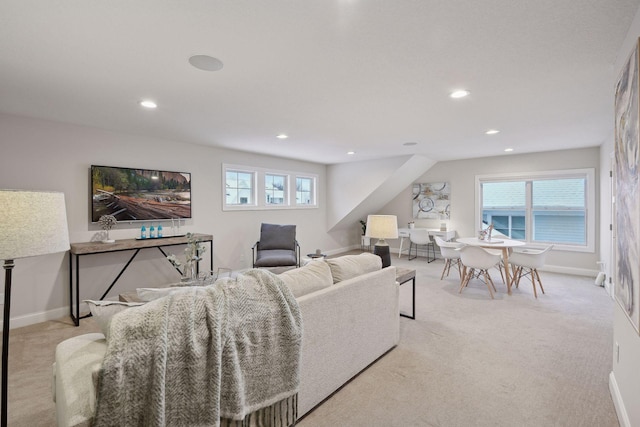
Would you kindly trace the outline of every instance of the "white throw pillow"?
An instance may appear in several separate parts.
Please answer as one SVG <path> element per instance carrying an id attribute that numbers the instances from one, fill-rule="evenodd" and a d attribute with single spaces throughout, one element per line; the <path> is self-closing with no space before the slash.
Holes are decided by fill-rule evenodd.
<path id="1" fill-rule="evenodd" d="M 161 298 L 172 293 L 177 291 L 181 289 L 180 287 L 167 287 L 163 288 L 137 288 L 137 294 L 139 299 L 146 302 Z"/>
<path id="2" fill-rule="evenodd" d="M 347 255 L 340 257 L 326 259 L 326 262 L 330 267 L 333 279 L 333 283 L 337 283 L 346 280 L 374 271 L 382 269 L 382 259 L 377 255 L 369 253 L 363 253 L 358 255 Z"/>
<path id="3" fill-rule="evenodd" d="M 322 260 L 315 260 L 308 263 L 304 267 L 289 270 L 280 274 L 279 276 L 292 292 L 295 298 L 331 286 L 333 283 L 330 269 L 326 262 Z"/>
<path id="4" fill-rule="evenodd" d="M 84 300 L 84 302 L 88 304 L 92 315 L 96 320 L 106 338 L 108 339 L 108 335 L 111 318 L 118 313 L 129 308 L 143 305 L 145 303 L 131 303 L 116 301 L 106 301 Z"/>

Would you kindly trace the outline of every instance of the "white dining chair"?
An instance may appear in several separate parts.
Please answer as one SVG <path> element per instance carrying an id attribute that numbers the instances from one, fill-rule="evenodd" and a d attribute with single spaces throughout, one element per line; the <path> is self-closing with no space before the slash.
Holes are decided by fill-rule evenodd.
<path id="1" fill-rule="evenodd" d="M 435 244 L 427 229 L 413 229 L 410 232 L 409 240 L 410 238 L 410 245 L 409 249 L 408 260 L 417 259 L 419 246 L 426 246 L 427 252 L 427 260 L 429 263 L 435 260 Z M 411 256 L 412 250 L 415 245 L 416 251 L 416 255 L 412 258 Z M 429 257 L 430 249 L 433 254 L 432 258 Z"/>
<path id="2" fill-rule="evenodd" d="M 460 285 L 459 294 L 466 287 L 473 278 L 483 279 L 489 291 L 492 299 L 494 298 L 494 291 L 497 291 L 488 270 L 501 262 L 501 256 L 490 252 L 481 247 L 467 245 L 455 250 L 460 252 L 460 257 L 463 267 L 463 278 Z"/>
<path id="3" fill-rule="evenodd" d="M 513 252 L 509 257 L 509 262 L 513 268 L 511 288 L 514 284 L 517 289 L 521 278 L 528 275 L 533 287 L 533 291 L 535 298 L 537 298 L 536 281 L 544 295 L 545 292 L 537 269 L 544 266 L 548 252 L 552 249 L 554 245 L 550 245 L 542 250 L 532 250 L 526 249 Z"/>
<path id="4" fill-rule="evenodd" d="M 441 281 L 446 276 L 448 277 L 452 265 L 456 266 L 458 270 L 460 276 L 462 281 L 461 265 L 460 262 L 460 252 L 455 250 L 465 245 L 460 243 L 448 242 L 444 240 L 438 236 L 434 236 L 434 240 L 439 247 L 440 248 L 440 252 L 445 262 L 441 277 Z"/>

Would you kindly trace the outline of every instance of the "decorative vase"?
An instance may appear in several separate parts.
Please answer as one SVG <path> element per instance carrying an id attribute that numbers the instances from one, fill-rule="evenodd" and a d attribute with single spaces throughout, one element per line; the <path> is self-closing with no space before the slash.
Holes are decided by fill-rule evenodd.
<path id="1" fill-rule="evenodd" d="M 196 262 L 187 262 L 184 267 L 182 276 L 181 281 L 183 283 L 193 282 L 197 280 L 196 266 Z"/>
<path id="2" fill-rule="evenodd" d="M 106 235 L 104 240 L 102 240 L 102 243 L 113 243 L 116 241 L 112 239 L 110 239 L 109 234 L 109 229 L 108 229 L 103 230 L 105 231 Z"/>

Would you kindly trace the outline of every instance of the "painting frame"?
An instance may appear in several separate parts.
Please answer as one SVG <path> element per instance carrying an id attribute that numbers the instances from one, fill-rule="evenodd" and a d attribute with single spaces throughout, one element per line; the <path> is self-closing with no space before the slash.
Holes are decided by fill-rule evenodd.
<path id="1" fill-rule="evenodd" d="M 433 183 L 414 183 L 412 187 L 412 204 L 413 218 L 418 219 L 450 220 L 450 208 L 451 188 L 449 182 L 435 182 Z"/>
<path id="2" fill-rule="evenodd" d="M 636 331 L 640 334 L 640 196 L 640 116 L 639 103 L 640 38 L 638 39 L 621 72 L 615 86 L 614 121 L 614 153 L 615 159 L 614 186 L 615 190 L 614 219 L 615 226 L 614 265 L 614 292 L 615 298 Z"/>

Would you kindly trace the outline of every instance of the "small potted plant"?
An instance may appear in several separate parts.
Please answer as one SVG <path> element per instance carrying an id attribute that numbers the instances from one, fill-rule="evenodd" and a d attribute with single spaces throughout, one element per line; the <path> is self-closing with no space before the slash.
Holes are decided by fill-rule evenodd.
<path id="1" fill-rule="evenodd" d="M 109 232 L 117 223 L 116 218 L 112 215 L 102 215 L 99 219 L 100 226 L 106 233 L 105 237 L 102 241 L 102 243 L 113 243 L 116 241 L 109 238 Z"/>
<path id="2" fill-rule="evenodd" d="M 367 225 L 366 221 L 362 220 L 358 220 L 361 226 L 362 231 L 361 242 L 361 246 L 363 247 L 368 246 L 366 247 L 370 246 L 370 237 L 366 236 L 366 231 Z"/>

